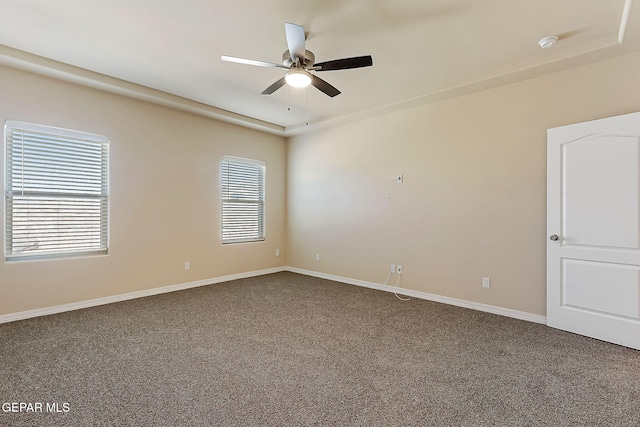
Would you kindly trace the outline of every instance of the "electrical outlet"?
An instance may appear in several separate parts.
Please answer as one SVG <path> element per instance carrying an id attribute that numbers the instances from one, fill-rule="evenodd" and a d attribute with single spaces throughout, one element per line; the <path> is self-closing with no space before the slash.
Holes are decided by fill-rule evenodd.
<path id="1" fill-rule="evenodd" d="M 484 288 L 489 289 L 491 287 L 490 282 L 490 278 L 482 278 L 483 289 Z"/>
<path id="2" fill-rule="evenodd" d="M 184 262 L 184 269 L 185 271 L 189 271 L 190 269 L 190 263 L 191 262 L 188 261 Z"/>
<path id="3" fill-rule="evenodd" d="M 403 174 L 398 174 L 396 178 L 396 182 L 399 183 L 403 183 Z"/>
<path id="4" fill-rule="evenodd" d="M 320 254 L 316 254 L 316 261 L 320 261 Z"/>
<path id="5" fill-rule="evenodd" d="M 398 265 L 397 268 L 397 274 L 402 275 L 403 273 L 403 267 L 400 265 Z"/>
<path id="6" fill-rule="evenodd" d="M 391 264 L 390 269 L 390 273 L 396 273 L 396 266 L 395 264 Z"/>
<path id="7" fill-rule="evenodd" d="M 280 251 L 281 250 L 277 249 L 275 251 L 275 256 L 278 257 L 280 256 Z"/>

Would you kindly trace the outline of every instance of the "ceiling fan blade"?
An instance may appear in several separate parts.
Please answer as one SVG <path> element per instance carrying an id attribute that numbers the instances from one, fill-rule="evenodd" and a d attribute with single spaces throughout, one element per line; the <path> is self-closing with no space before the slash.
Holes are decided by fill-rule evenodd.
<path id="1" fill-rule="evenodd" d="M 365 56 L 348 58 L 333 60 L 315 64 L 312 69 L 316 71 L 327 71 L 348 69 L 366 67 L 373 65 L 372 57 L 369 55 Z"/>
<path id="2" fill-rule="evenodd" d="M 312 76 L 312 80 L 311 84 L 324 93 L 330 97 L 334 97 L 342 93 L 336 88 L 320 78 L 316 76 Z"/>
<path id="3" fill-rule="evenodd" d="M 283 77 L 277 81 L 270 86 L 262 92 L 260 93 L 264 95 L 269 95 L 273 93 L 280 88 L 286 84 L 285 78 Z"/>
<path id="4" fill-rule="evenodd" d="M 292 60 L 301 64 L 304 62 L 305 56 L 305 35 L 304 28 L 298 24 L 285 23 L 285 30 L 288 47 Z"/>
<path id="5" fill-rule="evenodd" d="M 285 65 L 261 61 L 242 58 L 236 57 L 225 56 L 221 56 L 221 60 L 229 62 L 233 62 L 243 64 L 264 67 L 280 68 L 289 69 Z"/>

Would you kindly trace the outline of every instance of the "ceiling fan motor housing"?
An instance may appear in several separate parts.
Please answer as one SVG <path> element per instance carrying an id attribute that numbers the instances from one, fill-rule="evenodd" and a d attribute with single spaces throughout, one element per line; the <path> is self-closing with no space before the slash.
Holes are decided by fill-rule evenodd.
<path id="1" fill-rule="evenodd" d="M 285 23 L 285 32 L 288 48 L 282 55 L 282 65 L 273 63 L 242 58 L 222 56 L 222 60 L 244 64 L 272 68 L 284 68 L 288 70 L 284 76 L 265 89 L 261 94 L 270 95 L 286 84 L 296 87 L 304 87 L 312 85 L 329 97 L 335 97 L 341 93 L 338 89 L 310 72 L 342 70 L 373 66 L 371 55 L 338 59 L 315 64 L 315 54 L 305 49 L 306 36 L 302 26 L 290 23 Z"/>
<path id="2" fill-rule="evenodd" d="M 309 68 L 314 66 L 315 60 L 315 56 L 310 50 L 305 50 L 305 56 L 304 61 L 300 65 L 304 68 Z M 295 63 L 292 59 L 289 50 L 286 50 L 282 56 L 282 64 L 289 68 L 295 67 Z"/>

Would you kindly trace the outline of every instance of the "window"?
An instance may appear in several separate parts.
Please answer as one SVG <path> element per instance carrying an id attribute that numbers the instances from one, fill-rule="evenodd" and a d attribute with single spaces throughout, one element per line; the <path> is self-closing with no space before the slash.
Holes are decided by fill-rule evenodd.
<path id="1" fill-rule="evenodd" d="M 108 245 L 108 138 L 104 136 L 15 121 L 7 121 L 5 125 L 5 148 L 6 168 L 5 191 L 5 256 L 7 260 L 87 254 L 107 254 Z"/>
<path id="2" fill-rule="evenodd" d="M 221 181 L 222 215 L 221 225 L 222 243 L 228 243 L 261 241 L 265 239 L 264 220 L 265 182 L 265 163 L 260 161 L 228 156 L 223 156 L 221 167 Z"/>

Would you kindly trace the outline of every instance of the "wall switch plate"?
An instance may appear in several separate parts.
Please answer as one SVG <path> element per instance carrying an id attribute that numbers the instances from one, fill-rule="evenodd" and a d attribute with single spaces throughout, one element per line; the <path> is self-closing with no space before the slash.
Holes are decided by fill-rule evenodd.
<path id="1" fill-rule="evenodd" d="M 275 256 L 278 257 L 280 256 L 280 251 L 281 250 L 277 249 L 275 251 Z"/>
<path id="2" fill-rule="evenodd" d="M 184 262 L 184 269 L 185 271 L 189 271 L 190 269 L 190 263 L 191 262 L 188 261 Z"/>
<path id="3" fill-rule="evenodd" d="M 397 268 L 397 274 L 402 275 L 403 273 L 403 267 L 400 265 L 398 265 Z"/>
<path id="4" fill-rule="evenodd" d="M 320 261 L 320 254 L 316 254 L 316 261 Z"/>
<path id="5" fill-rule="evenodd" d="M 484 288 L 490 289 L 488 288 L 492 287 L 490 285 L 490 278 L 482 278 L 483 289 Z"/>

